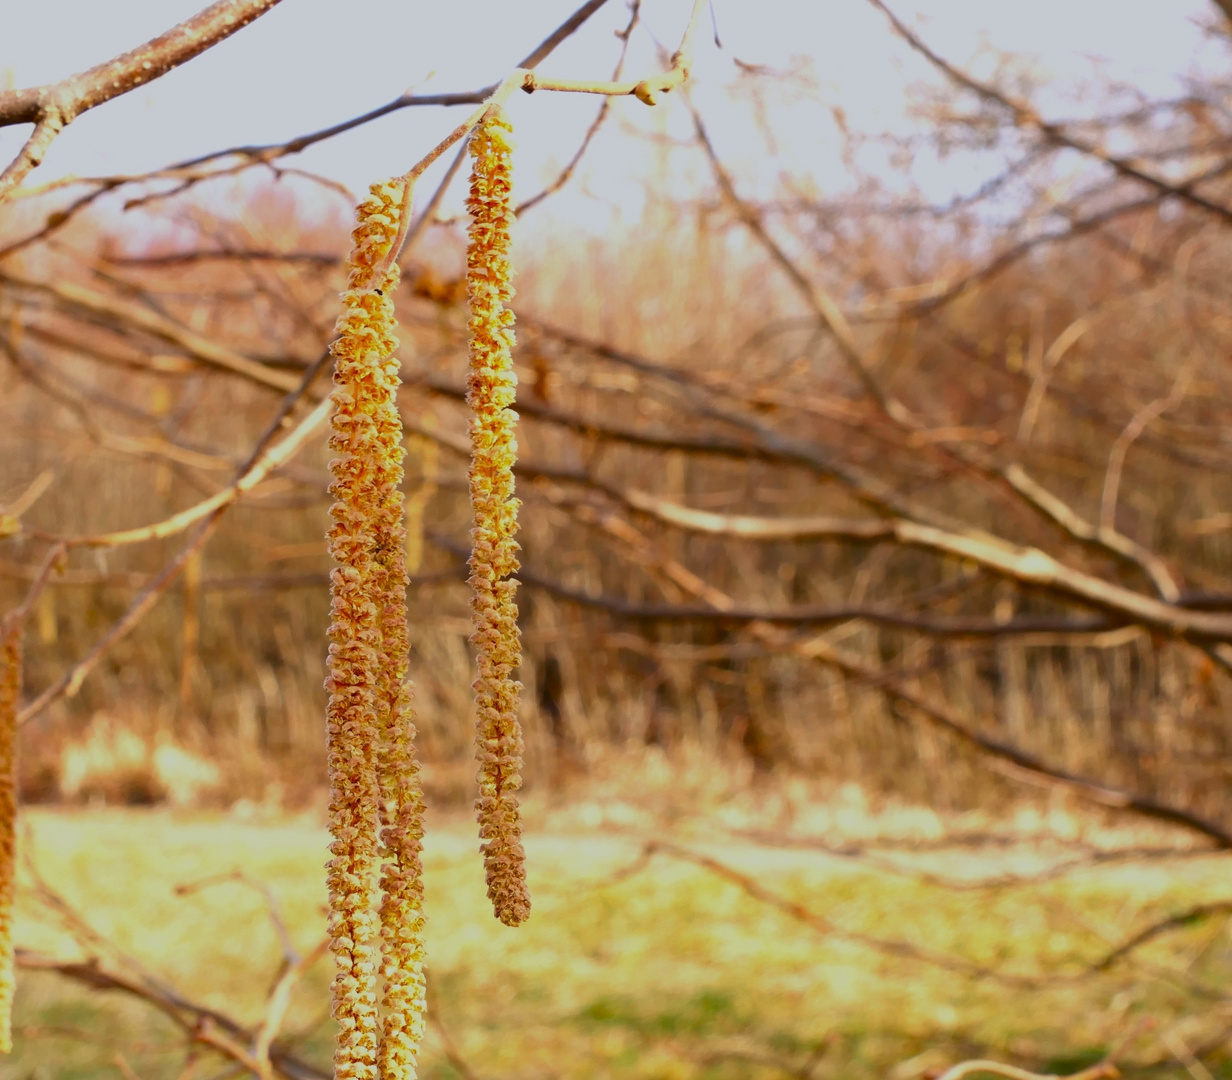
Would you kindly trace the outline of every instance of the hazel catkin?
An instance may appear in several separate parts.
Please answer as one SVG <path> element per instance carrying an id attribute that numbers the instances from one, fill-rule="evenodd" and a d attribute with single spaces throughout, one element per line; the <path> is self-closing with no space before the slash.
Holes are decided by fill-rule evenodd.
<path id="1" fill-rule="evenodd" d="M 335 1051 L 336 1080 L 408 1080 L 415 1075 L 415 1053 L 423 1030 L 422 799 L 412 745 L 406 609 L 402 477 L 402 430 L 395 397 L 399 382 L 392 294 L 400 272 L 389 257 L 397 233 L 404 190 L 398 181 L 375 185 L 360 206 L 348 267 L 348 287 L 332 350 L 335 361 L 331 449 L 341 455 L 332 461 L 330 551 L 338 565 L 332 573 L 327 725 L 332 860 L 327 865 L 331 946 L 337 965 L 331 1004 L 339 1029 Z M 378 877 L 383 900 L 376 909 Z M 378 1007 L 378 977 L 384 982 Z"/>
<path id="2" fill-rule="evenodd" d="M 517 792 L 521 785 L 523 742 L 517 711 L 521 684 L 512 677 L 521 662 L 516 591 L 518 507 L 512 470 L 516 455 L 515 377 L 510 353 L 514 343 L 511 276 L 511 125 L 500 106 L 490 108 L 472 135 L 469 148 L 473 162 L 467 206 L 471 216 L 467 261 L 470 363 L 467 400 L 473 414 L 470 428 L 472 452 L 469 480 L 473 517 L 471 568 L 473 635 L 477 656 L 475 749 L 479 766 L 477 812 L 489 896 L 497 917 L 509 926 L 519 925 L 530 912 Z"/>

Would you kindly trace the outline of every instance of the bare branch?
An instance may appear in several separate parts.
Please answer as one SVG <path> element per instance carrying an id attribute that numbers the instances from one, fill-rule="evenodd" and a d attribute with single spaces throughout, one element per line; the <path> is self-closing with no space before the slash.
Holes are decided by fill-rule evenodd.
<path id="1" fill-rule="evenodd" d="M 795 639 L 765 621 L 750 623 L 749 634 L 779 650 L 828 665 L 876 685 L 887 695 L 985 755 L 1001 761 L 1010 776 L 1020 775 L 1073 793 L 1096 804 L 1179 826 L 1211 839 L 1222 848 L 1232 848 L 1232 831 L 1195 813 L 1131 791 L 1127 791 L 1052 766 L 1022 749 L 979 732 L 944 704 L 927 699 L 885 672 L 839 649 L 822 634 L 806 640 Z M 726 596 L 705 581 L 693 587 L 686 577 L 673 578 L 677 585 L 716 608 L 716 616 L 722 617 L 722 609 L 736 606 Z M 1060 566 L 1043 552 L 1034 551 L 1015 558 L 1025 569 L 1033 564 Z M 1000 549 L 969 538 L 957 538 L 961 541 L 954 553 L 984 549 L 1000 553 Z M 635 548 L 647 543 L 642 537 L 628 535 L 628 529 L 616 537 Z M 1169 605 L 1122 590 L 1142 602 L 1166 609 Z M 940 532 L 923 526 L 912 526 L 923 536 Z"/>
<path id="2" fill-rule="evenodd" d="M 235 870 L 229 873 L 217 874 L 176 885 L 173 889 L 177 896 L 187 896 L 219 884 L 238 883 L 256 891 L 263 899 L 269 918 L 282 949 L 284 962 L 290 965 L 299 963 L 302 957 L 294 945 L 282 914 L 277 899 L 268 885 L 259 879 L 241 870 Z"/>
<path id="3" fill-rule="evenodd" d="M 32 580 L 24 600 L 19 606 L 8 613 L 0 623 L 0 640 L 6 640 L 22 626 L 50 581 L 52 575 L 62 565 L 66 550 L 63 545 L 55 545 L 47 554 Z"/>
<path id="4" fill-rule="evenodd" d="M 594 119 L 588 128 L 576 152 L 554 181 L 536 195 L 525 200 L 516 207 L 514 215 L 518 217 L 563 187 L 570 179 L 610 111 L 612 97 L 604 97 Z M 622 48 L 612 76 L 612 81 L 619 81 L 628 52 L 629 42 L 640 15 L 640 0 L 635 0 L 630 6 L 631 10 L 630 19 L 624 31 L 618 34 L 622 41 Z"/>
<path id="5" fill-rule="evenodd" d="M 905 405 L 889 397 L 873 377 L 868 360 L 856 341 L 848 319 L 826 290 L 806 277 L 768 231 L 758 210 L 738 195 L 732 180 L 719 158 L 698 111 L 689 103 L 698 141 L 708 157 L 715 177 L 725 198 L 731 203 L 741 220 L 787 275 L 820 322 L 830 333 L 846 363 L 871 399 L 888 415 L 905 419 L 908 415 Z"/>
<path id="6" fill-rule="evenodd" d="M 1165 564 L 1157 555 L 1113 528 L 1108 528 L 1102 522 L 1098 527 L 1086 521 L 1061 499 L 1027 474 L 1021 466 L 1014 464 L 1006 467 L 1003 473 L 1006 480 L 1026 499 L 1058 524 L 1077 540 L 1096 545 L 1139 567 L 1152 581 L 1162 598 L 1172 603 L 1179 602 L 1181 595 L 1180 588 Z"/>
<path id="7" fill-rule="evenodd" d="M 1057 146 L 1076 151 L 1105 163 L 1121 175 L 1147 185 L 1163 195 L 1174 196 L 1208 212 L 1226 223 L 1232 222 L 1232 208 L 1201 195 L 1195 188 L 1201 177 L 1196 177 L 1180 184 L 1173 184 L 1146 170 L 1136 161 L 1106 153 L 1098 146 L 1072 135 L 1061 125 L 1045 121 L 1029 102 L 1016 99 L 960 70 L 930 48 L 898 18 L 883 0 L 867 0 L 883 13 L 906 43 L 957 84 L 1008 111 L 1016 125 L 1035 130 L 1049 142 Z"/>
<path id="8" fill-rule="evenodd" d="M 40 119 L 33 132 L 24 144 L 16 157 L 0 174 L 0 202 L 4 199 L 7 193 L 21 183 L 30 172 L 41 164 L 50 145 L 63 128 L 64 123 L 57 114 Z"/>
<path id="9" fill-rule="evenodd" d="M 0 282 L 15 288 L 44 294 L 67 306 L 110 319 L 178 346 L 195 359 L 206 364 L 239 374 L 262 385 L 285 391 L 293 391 L 299 382 L 295 375 L 276 370 L 242 355 L 140 305 L 96 292 L 72 282 L 61 281 L 48 285 L 0 272 Z"/>
<path id="10" fill-rule="evenodd" d="M 191 169 L 225 157 L 238 156 L 247 159 L 251 163 L 266 163 L 283 156 L 300 152 L 319 142 L 324 141 L 407 107 L 475 105 L 483 103 L 497 91 L 500 84 L 496 83 L 476 90 L 427 95 L 405 94 L 368 112 L 317 131 L 299 136 L 281 143 L 232 147 L 178 163 L 162 170 L 162 174 Z M 534 69 L 602 7 L 607 0 L 588 0 L 516 66 L 520 69 Z"/>
<path id="11" fill-rule="evenodd" d="M 19 713 L 18 720 L 19 725 L 34 719 L 59 697 L 75 695 L 88 675 L 107 652 L 139 623 L 171 584 L 178 578 L 191 558 L 203 547 L 226 510 L 233 503 L 233 499 L 214 508 L 181 550 L 142 590 L 123 614 L 84 657 Z M 247 475 L 264 458 L 267 448 L 281 429 L 283 422 L 306 393 L 328 358 L 328 353 L 307 371 L 297 387 L 285 397 L 279 410 L 258 440 L 247 462 L 238 470 L 237 481 Z"/>
<path id="12" fill-rule="evenodd" d="M 68 547 L 113 547 L 164 539 L 182 532 L 190 526 L 225 509 L 257 486 L 276 469 L 290 460 L 327 421 L 332 407 L 331 399 L 325 396 L 311 412 L 304 417 L 293 431 L 275 447 L 266 452 L 245 472 L 229 485 L 209 498 L 160 522 L 128 530 L 77 537 L 59 538 L 59 542 Z"/>
<path id="13" fill-rule="evenodd" d="M 13 163 L 0 176 L 0 202 L 41 161 L 49 145 L 64 127 L 91 108 L 144 85 L 211 48 L 271 9 L 280 0 L 220 0 L 141 46 L 79 74 L 43 86 L 0 93 L 0 127 L 26 123 L 35 123 L 35 131 Z"/>
<path id="14" fill-rule="evenodd" d="M 955 533 L 907 520 L 863 521 L 820 517 L 805 519 L 771 519 L 694 510 L 637 491 L 621 492 L 627 504 L 664 522 L 701 533 L 765 541 L 828 536 L 843 536 L 866 539 L 882 538 L 972 560 L 987 569 L 1022 582 L 1058 591 L 1117 614 L 1124 619 L 1173 633 L 1221 638 L 1232 634 L 1232 617 L 1193 611 L 1170 602 L 1155 599 L 1064 564 L 1038 548 L 1020 547 L 985 533 Z M 1021 469 L 1015 474 L 1021 483 Z"/>
<path id="15" fill-rule="evenodd" d="M 927 699 L 856 657 L 836 649 L 819 637 L 810 642 L 798 644 L 793 650 L 798 655 L 807 655 L 847 673 L 868 681 L 924 719 L 945 730 L 962 742 L 986 755 L 1006 763 L 1008 776 L 1038 780 L 1048 785 L 1067 790 L 1092 803 L 1178 826 L 1213 840 L 1220 848 L 1232 848 L 1232 833 L 1219 824 L 1187 810 L 1161 803 L 1154 799 L 1055 768 L 1014 746 L 978 732 L 944 704 Z"/>
<path id="16" fill-rule="evenodd" d="M 1035 988 L 1042 982 L 1038 976 L 1009 974 L 950 955 L 923 948 L 906 941 L 883 939 L 845 928 L 796 901 L 770 890 L 760 881 L 714 858 L 669 842 L 656 840 L 646 843 L 644 850 L 648 855 L 661 854 L 697 865 L 736 885 L 750 897 L 775 908 L 824 935 L 848 940 L 882 954 L 929 965 L 977 979 L 987 979 L 1001 984 L 1026 988 Z"/>
<path id="17" fill-rule="evenodd" d="M 1105 532 L 1116 533 L 1116 507 L 1121 476 L 1125 459 L 1129 449 L 1150 424 L 1183 400 L 1193 375 L 1193 365 L 1188 363 L 1178 376 L 1170 392 L 1137 412 L 1115 442 L 1109 456 L 1101 500 L 1100 529 Z"/>

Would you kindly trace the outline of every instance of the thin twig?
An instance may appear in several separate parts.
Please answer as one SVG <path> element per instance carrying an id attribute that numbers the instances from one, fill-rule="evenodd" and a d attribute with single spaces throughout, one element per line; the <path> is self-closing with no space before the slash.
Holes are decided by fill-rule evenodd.
<path id="1" fill-rule="evenodd" d="M 176 885 L 173 890 L 177 896 L 187 896 L 219 884 L 232 883 L 241 884 L 259 893 L 264 901 L 270 920 L 282 949 L 284 962 L 289 966 L 299 964 L 302 958 L 292 941 L 276 897 L 266 883 L 242 870 L 237 869 L 227 873 L 218 874 Z"/>
<path id="2" fill-rule="evenodd" d="M 1178 375 L 1169 393 L 1150 403 L 1135 414 L 1116 441 L 1109 455 L 1101 500 L 1100 525 L 1102 530 L 1117 532 L 1115 520 L 1119 486 L 1126 456 L 1130 447 L 1152 422 L 1177 405 L 1184 399 L 1193 375 L 1193 364 L 1187 364 Z"/>

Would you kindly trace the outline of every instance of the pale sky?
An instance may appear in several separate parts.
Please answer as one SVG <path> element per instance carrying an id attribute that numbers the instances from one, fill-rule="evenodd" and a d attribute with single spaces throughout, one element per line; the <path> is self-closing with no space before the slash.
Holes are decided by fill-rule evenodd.
<path id="1" fill-rule="evenodd" d="M 341 120 L 390 100 L 412 85 L 426 92 L 471 89 L 496 81 L 574 8 L 578 0 L 359 1 L 284 0 L 277 8 L 210 52 L 146 87 L 84 115 L 58 139 L 31 184 L 64 175 L 139 171 L 238 143 L 278 141 Z M 695 96 L 722 151 L 750 184 L 758 184 L 762 145 L 751 110 L 733 106 L 734 58 L 771 67 L 811 66 L 825 106 L 842 106 L 854 128 L 904 130 L 911 82 L 928 73 L 864 0 L 713 0 L 724 51 L 715 49 L 708 22 L 698 39 Z M 1197 21 L 1214 10 L 1208 0 L 898 0 L 893 7 L 947 57 L 986 73 L 991 56 L 988 46 L 1024 54 L 1036 71 L 1066 87 L 1100 72 L 1158 94 L 1175 87 L 1178 74 L 1212 57 L 1216 46 L 1203 43 Z M 56 79 L 129 48 L 197 10 L 205 0 L 0 0 L 4 13 L 0 52 L 0 84 L 25 86 Z M 635 214 L 640 184 L 653 165 L 653 151 L 635 130 L 689 134 L 679 103 L 653 109 L 624 98 L 594 149 L 576 187 L 550 211 L 557 220 L 586 221 L 613 200 Z M 311 149 L 287 162 L 336 178 L 357 191 L 373 180 L 403 171 L 464 115 L 464 111 L 416 107 Z M 510 106 L 519 144 L 518 179 L 527 195 L 571 155 L 598 103 L 594 98 L 556 94 L 517 95 Z M 775 124 L 789 168 L 808 175 L 823 194 L 844 184 L 835 133 L 825 108 L 792 111 Z M 626 0 L 613 0 L 541 69 L 567 77 L 607 78 L 618 51 L 613 31 L 627 20 Z M 689 0 L 643 0 L 643 29 L 673 49 L 690 6 Z M 626 72 L 639 77 L 657 65 L 650 39 L 644 33 Z M 0 152 L 10 158 L 28 129 L 0 129 Z M 937 183 L 962 185 L 962 176 L 946 174 Z M 760 169 L 760 180 L 771 181 L 775 170 Z"/>

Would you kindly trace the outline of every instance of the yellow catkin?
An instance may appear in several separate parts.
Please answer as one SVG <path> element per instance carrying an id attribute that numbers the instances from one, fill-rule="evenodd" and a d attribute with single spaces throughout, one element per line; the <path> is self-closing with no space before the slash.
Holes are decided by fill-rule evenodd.
<path id="1" fill-rule="evenodd" d="M 530 915 L 517 791 L 521 785 L 522 735 L 516 712 L 521 685 L 511 675 L 521 662 L 514 573 L 518 569 L 516 533 L 519 502 L 514 496 L 515 426 L 518 415 L 508 408 L 516 399 L 511 349 L 514 344 L 510 255 L 513 215 L 511 203 L 511 125 L 499 106 L 489 110 L 469 141 L 473 165 L 467 204 L 471 217 L 467 262 L 470 356 L 467 400 L 473 412 L 471 427 L 472 459 L 469 476 L 473 516 L 471 573 L 474 643 L 478 654 L 476 749 L 479 764 L 477 812 L 489 895 L 499 920 L 514 927 Z"/>
<path id="2" fill-rule="evenodd" d="M 13 924 L 16 876 L 15 856 L 16 852 L 17 778 L 16 771 L 17 715 L 20 691 L 22 660 L 20 629 L 13 629 L 0 644 L 0 1052 L 9 1053 L 12 1049 L 12 1010 L 15 986 Z"/>
<path id="3" fill-rule="evenodd" d="M 332 462 L 330 551 L 338 564 L 332 575 L 327 727 L 332 860 L 327 864 L 331 946 L 338 966 L 333 987 L 333 1013 L 339 1025 L 334 1064 L 336 1080 L 397 1080 L 414 1076 L 415 1054 L 424 1015 L 422 886 L 420 860 L 422 802 L 411 744 L 410 690 L 404 683 L 407 666 L 406 579 L 400 484 L 402 476 L 401 426 L 396 405 L 398 368 L 391 293 L 399 278 L 397 266 L 379 272 L 397 233 L 403 189 L 397 181 L 374 186 L 359 208 L 343 314 L 336 327 L 332 450 L 342 455 Z M 374 896 L 379 872 L 384 896 L 378 917 Z M 378 957 L 384 988 L 378 1010 Z"/>
<path id="4" fill-rule="evenodd" d="M 385 860 L 381 878 L 382 900 L 380 911 L 382 940 L 383 1016 L 378 1061 L 381 1080 L 410 1080 L 415 1074 L 417 1048 L 423 1036 L 426 1007 L 423 940 L 424 936 L 422 865 L 423 804 L 418 765 L 413 752 L 414 729 L 407 672 L 409 655 L 406 598 L 406 532 L 404 520 L 402 427 L 393 394 L 378 408 L 385 449 L 382 484 L 385 495 L 378 520 L 376 575 L 382 645 L 377 686 L 377 723 L 379 738 L 377 763 L 382 851 Z"/>

